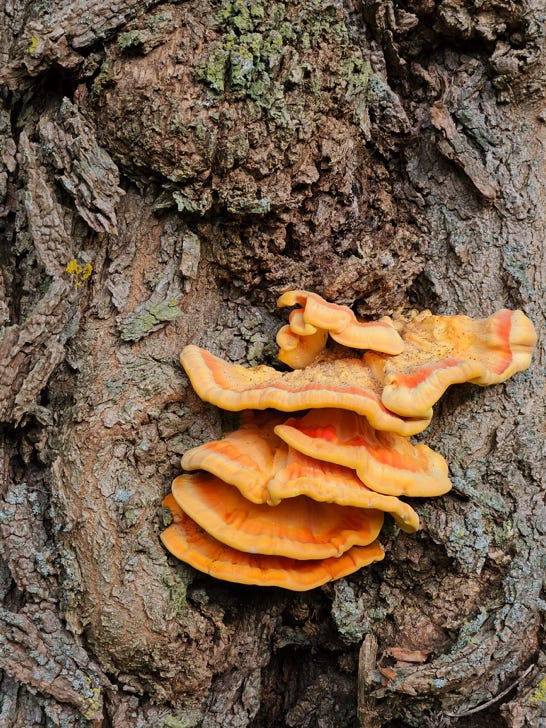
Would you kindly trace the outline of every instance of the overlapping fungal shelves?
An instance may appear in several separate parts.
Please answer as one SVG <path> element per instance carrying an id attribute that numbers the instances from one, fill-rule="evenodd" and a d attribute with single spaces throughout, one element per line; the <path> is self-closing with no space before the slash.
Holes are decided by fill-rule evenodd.
<path id="1" fill-rule="evenodd" d="M 382 318 L 374 322 L 359 322 L 350 308 L 327 302 L 315 293 L 291 290 L 280 297 L 278 306 L 296 306 L 278 333 L 279 359 L 294 370 L 286 373 L 264 365 L 250 368 L 231 364 L 191 344 L 183 349 L 180 359 L 199 397 L 225 410 L 242 412 L 240 428 L 221 439 L 189 450 L 182 459 L 183 470 L 191 471 L 176 478 L 164 502 L 173 520 L 160 537 L 172 555 L 221 580 L 264 586 L 277 586 L 299 591 L 310 589 L 351 573 L 385 557 L 378 536 L 387 513 L 403 531 L 413 533 L 420 527 L 416 511 L 403 498 L 441 496 L 451 488 L 446 460 L 424 444 L 412 444 L 409 437 L 425 430 L 432 416 L 432 408 L 450 385 L 468 381 L 482 386 L 500 383 L 529 366 L 536 337 L 532 322 L 520 311 L 501 310 L 485 319 L 474 320 L 466 316 L 436 316 L 427 311 Z"/>

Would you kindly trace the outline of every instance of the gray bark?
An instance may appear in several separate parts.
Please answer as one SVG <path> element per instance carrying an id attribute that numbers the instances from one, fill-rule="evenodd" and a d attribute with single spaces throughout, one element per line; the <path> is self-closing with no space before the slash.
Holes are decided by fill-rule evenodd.
<path id="1" fill-rule="evenodd" d="M 0 489 L 0 726 L 223 726 L 473 726 L 535 727 L 546 718 L 546 659 L 540 639 L 546 520 L 543 485 L 545 208 L 543 2 L 499 0 L 258 2 L 37 2 L 8 0 L 0 11 L 0 219 L 0 406 L 2 473 Z M 195 342 L 232 361 L 251 365 L 275 362 L 274 333 L 284 321 L 273 301 L 287 287 L 309 288 L 364 315 L 384 315 L 403 305 L 482 317 L 501 307 L 522 308 L 539 328 L 539 349 L 530 369 L 504 385 L 483 389 L 464 384 L 447 392 L 422 440 L 445 455 L 455 488 L 444 497 L 417 502 L 424 529 L 411 536 L 386 529 L 386 561 L 305 595 L 218 582 L 175 561 L 159 544 L 164 516 L 160 504 L 187 448 L 218 437 L 231 418 L 197 399 L 176 360 L 183 345 Z"/>

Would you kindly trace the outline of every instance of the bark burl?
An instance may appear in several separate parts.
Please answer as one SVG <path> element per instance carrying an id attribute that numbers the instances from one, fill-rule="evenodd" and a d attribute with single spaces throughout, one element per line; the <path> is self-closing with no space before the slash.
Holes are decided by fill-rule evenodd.
<path id="1" fill-rule="evenodd" d="M 543 365 L 545 190 L 543 89 L 545 80 L 543 2 L 500 0 L 292 0 L 288 2 L 115 0 L 7 1 L 0 10 L 0 409 L 2 470 L 0 492 L 0 726 L 309 727 L 486 725 L 531 728 L 546 720 L 546 659 L 541 641 L 546 516 L 542 481 Z M 274 334 L 285 319 L 273 302 L 286 287 L 309 289 L 366 317 L 387 314 L 402 306 L 483 317 L 502 307 L 523 309 L 539 328 L 539 350 L 530 370 L 488 390 L 468 385 L 448 391 L 421 440 L 442 453 L 450 464 L 453 492 L 417 505 L 424 528 L 417 535 L 387 532 L 385 561 L 303 595 L 218 582 L 175 561 L 159 544 L 165 515 L 160 506 L 185 450 L 218 437 L 235 422 L 196 397 L 176 360 L 183 345 L 194 343 L 239 364 L 275 363 Z"/>

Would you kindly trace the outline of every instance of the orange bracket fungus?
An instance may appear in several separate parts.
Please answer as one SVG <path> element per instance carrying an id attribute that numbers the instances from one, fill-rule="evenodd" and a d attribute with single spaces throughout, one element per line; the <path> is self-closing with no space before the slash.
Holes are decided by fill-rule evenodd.
<path id="1" fill-rule="evenodd" d="M 529 366 L 536 337 L 532 323 L 522 312 L 502 310 L 482 321 L 464 316 L 434 316 L 428 311 L 361 323 L 348 307 L 329 303 L 312 292 L 292 291 L 280 296 L 278 306 L 297 306 L 277 335 L 279 359 L 294 370 L 282 373 L 269 366 L 246 367 L 231 364 L 194 345 L 186 346 L 179 357 L 197 394 L 204 400 L 230 411 L 242 411 L 240 429 L 185 452 L 181 467 L 194 473 L 177 477 L 164 501 L 174 521 L 161 535 L 165 547 L 178 558 L 216 578 L 246 584 L 281 587 L 302 592 L 351 573 L 384 557 L 383 549 L 377 540 L 385 512 L 391 514 L 399 527 L 410 534 L 420 527 L 416 511 L 397 496 L 428 497 L 444 494 L 451 488 L 446 461 L 424 444 L 413 445 L 408 438 L 426 428 L 432 416 L 432 407 L 450 384 L 469 381 L 481 385 L 498 383 Z"/>
<path id="2" fill-rule="evenodd" d="M 193 475 L 183 475 L 173 480 L 172 495 L 182 510 L 213 537 L 231 547 L 249 553 L 284 556 L 297 559 L 320 559 L 339 555 L 354 545 L 367 545 L 376 539 L 383 524 L 383 512 L 373 509 L 367 509 L 320 503 L 304 496 L 284 500 L 276 507 L 254 504 L 243 497 L 239 490 L 208 473 L 198 473 Z"/>
<path id="3" fill-rule="evenodd" d="M 395 497 L 383 495 L 367 486 L 350 467 L 332 463 L 326 458 L 304 454 L 304 448 L 292 448 L 274 433 L 277 429 L 284 430 L 283 424 L 276 428 L 281 418 L 268 412 L 255 416 L 251 413 L 245 413 L 245 420 L 239 429 L 229 434 L 221 440 L 209 442 L 187 451 L 182 459 L 182 467 L 186 470 L 205 470 L 237 488 L 245 499 L 257 504 L 277 505 L 283 500 L 300 496 L 306 496 L 316 501 L 368 509 L 377 509 L 391 514 L 401 529 L 410 533 L 418 530 L 419 522 L 417 514 L 410 505 Z M 313 413 L 320 417 L 336 411 L 320 410 Z M 450 487 L 446 477 L 443 481 L 444 485 L 443 493 Z M 443 462 L 447 477 L 447 466 L 440 455 L 435 456 Z M 409 490 L 407 479 L 401 483 Z M 379 483 L 381 479 L 377 474 L 374 480 Z M 352 413 L 340 412 L 351 417 Z M 294 421 L 288 419 L 287 426 Z M 385 490 L 390 472 L 384 486 Z M 289 432 L 294 428 L 286 427 Z"/>
<path id="4" fill-rule="evenodd" d="M 430 412 L 431 408 L 449 386 L 456 383 L 471 382 L 483 386 L 500 383 L 529 366 L 536 339 L 536 333 L 532 323 L 522 312 L 503 309 L 485 319 L 474 320 L 466 316 L 435 316 L 427 311 L 416 315 L 403 325 L 401 331 L 405 344 L 405 350 L 397 357 L 385 357 L 369 352 L 364 356 L 364 360 L 382 382 L 382 402 L 390 410 L 406 417 L 418 417 Z"/>
<path id="5" fill-rule="evenodd" d="M 384 558 L 384 550 L 377 540 L 366 546 L 354 546 L 339 556 L 326 559 L 312 560 L 300 560 L 284 557 L 245 553 L 232 548 L 216 540 L 201 528 L 180 509 L 172 495 L 167 495 L 162 504 L 169 509 L 173 518 L 173 523 L 160 535 L 165 546 L 174 556 L 199 570 L 219 579 L 238 583 L 265 586 L 277 586 L 296 591 L 305 591 L 350 574 L 365 566 Z"/>
<path id="6" fill-rule="evenodd" d="M 374 430 L 366 419 L 354 413 L 340 410 L 315 410 L 300 418 L 292 418 L 275 428 L 275 433 L 293 448 L 308 456 L 354 469 L 361 481 L 371 489 L 388 495 L 425 496 L 435 496 L 443 494 L 450 490 L 447 464 L 442 456 L 425 445 L 412 445 L 408 439 L 396 434 Z"/>
<path id="7" fill-rule="evenodd" d="M 427 412 L 417 418 L 401 416 L 387 409 L 381 400 L 382 388 L 379 380 L 365 363 L 351 352 L 349 358 L 325 357 L 317 360 L 310 366 L 290 372 L 279 372 L 271 367 L 263 365 L 247 368 L 227 362 L 196 346 L 188 345 L 181 351 L 180 360 L 196 392 L 203 400 L 229 411 L 241 411 L 247 409 L 274 409 L 286 412 L 293 412 L 314 408 L 337 408 L 350 410 L 367 417 L 373 427 L 407 436 L 419 433 L 428 426 L 433 411 Z"/>

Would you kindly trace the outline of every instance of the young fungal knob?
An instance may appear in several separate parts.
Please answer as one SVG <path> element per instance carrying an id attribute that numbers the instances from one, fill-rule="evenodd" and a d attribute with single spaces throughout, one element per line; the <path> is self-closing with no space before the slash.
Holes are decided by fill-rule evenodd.
<path id="1" fill-rule="evenodd" d="M 328 332 L 304 323 L 301 310 L 291 312 L 288 325 L 282 327 L 277 334 L 276 341 L 279 347 L 278 359 L 294 369 L 302 369 L 309 365 L 324 350 L 328 337 Z"/>
<path id="2" fill-rule="evenodd" d="M 392 355 L 400 354 L 404 348 L 404 343 L 392 322 L 389 318 L 384 318 L 378 321 L 368 322 L 361 322 L 357 320 L 352 310 L 348 307 L 327 302 L 317 294 L 299 290 L 285 292 L 278 300 L 276 304 L 280 307 L 297 305 L 301 307 L 301 315 L 305 324 L 314 328 L 328 332 L 331 338 L 338 343 L 351 348 L 372 350 Z"/>

